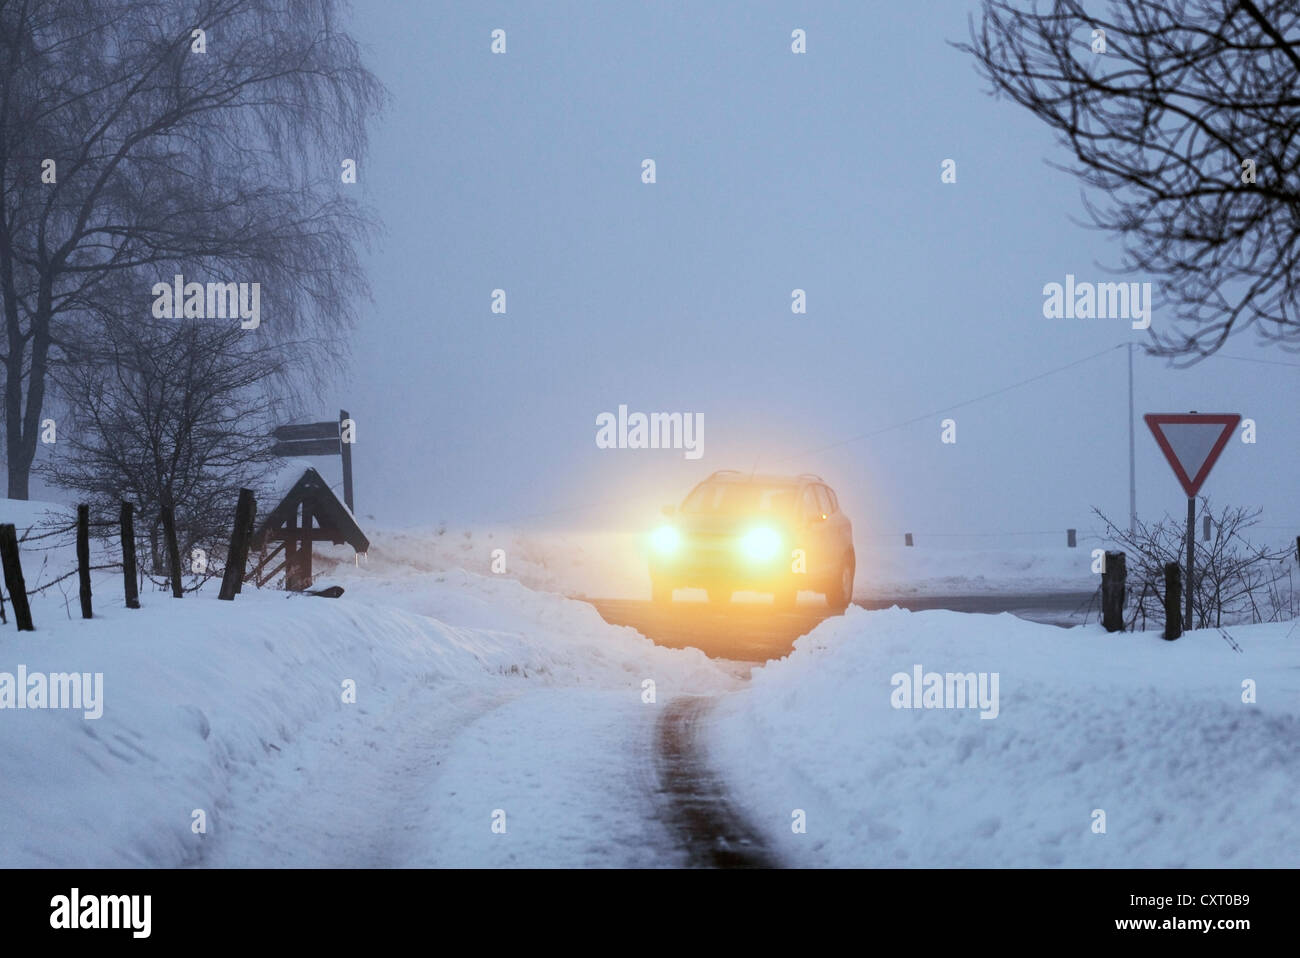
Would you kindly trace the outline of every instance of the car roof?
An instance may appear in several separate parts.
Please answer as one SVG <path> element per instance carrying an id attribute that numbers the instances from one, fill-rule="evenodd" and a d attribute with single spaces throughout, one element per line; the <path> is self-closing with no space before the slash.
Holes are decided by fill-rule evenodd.
<path id="1" fill-rule="evenodd" d="M 744 473 L 738 470 L 717 470 L 702 482 L 714 481 L 761 485 L 785 485 L 796 486 L 808 483 L 815 483 L 826 484 L 822 477 L 811 474 L 791 475 L 767 474 L 754 474 Z"/>

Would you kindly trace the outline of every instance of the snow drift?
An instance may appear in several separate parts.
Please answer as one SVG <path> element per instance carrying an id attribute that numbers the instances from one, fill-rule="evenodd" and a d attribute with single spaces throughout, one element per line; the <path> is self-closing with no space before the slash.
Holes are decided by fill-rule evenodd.
<path id="1" fill-rule="evenodd" d="M 754 670 L 751 686 L 722 702 L 713 756 L 776 850 L 794 864 L 852 866 L 1293 867 L 1300 862 L 1300 752 L 1300 644 L 1286 623 L 1231 628 L 1238 652 L 1215 630 L 1193 632 L 1172 643 L 1153 633 L 1108 634 L 1097 625 L 1061 630 L 1004 616 L 852 609 L 799 639 L 790 657 Z M 984 720 L 978 708 L 894 708 L 895 674 L 911 675 L 916 666 L 938 673 L 999 673 L 998 717 Z M 790 825 L 796 808 L 806 812 L 807 833 L 797 835 Z M 1246 705 L 1244 683 L 1254 683 L 1258 702 Z M 1105 833 L 1093 832 L 1098 810 L 1105 814 Z"/>

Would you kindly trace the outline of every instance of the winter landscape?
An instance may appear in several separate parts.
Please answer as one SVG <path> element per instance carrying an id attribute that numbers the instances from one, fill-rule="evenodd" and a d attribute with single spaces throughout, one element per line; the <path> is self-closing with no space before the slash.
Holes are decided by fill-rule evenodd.
<path id="1" fill-rule="evenodd" d="M 1168 0 L 932 3 L 402 4 L 380 0 L 0 0 L 0 286 L 5 494 L 0 500 L 0 869 L 931 869 L 1262 870 L 1300 867 L 1300 273 L 1299 10 L 1282 0 Z M 53 906 L 52 928 L 77 928 L 67 901 Z"/>

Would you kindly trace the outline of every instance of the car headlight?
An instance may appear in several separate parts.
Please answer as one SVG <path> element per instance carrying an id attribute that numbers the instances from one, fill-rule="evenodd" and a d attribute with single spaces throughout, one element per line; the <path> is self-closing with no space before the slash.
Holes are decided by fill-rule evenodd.
<path id="1" fill-rule="evenodd" d="M 676 554 L 680 549 L 682 542 L 681 532 L 673 525 L 665 525 L 656 529 L 651 536 L 651 546 L 658 555 L 666 557 Z"/>
<path id="2" fill-rule="evenodd" d="M 754 561 L 767 561 L 776 557 L 782 549 L 782 540 L 780 535 L 776 530 L 766 527 L 757 527 L 747 532 L 740 540 L 740 550 L 745 557 Z"/>

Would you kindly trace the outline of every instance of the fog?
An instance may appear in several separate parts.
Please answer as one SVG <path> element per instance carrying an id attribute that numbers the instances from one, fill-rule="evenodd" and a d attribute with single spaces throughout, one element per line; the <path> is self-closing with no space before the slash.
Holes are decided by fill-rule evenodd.
<path id="1" fill-rule="evenodd" d="M 1071 160 L 1045 128 L 1014 104 L 989 97 L 969 58 L 946 42 L 964 40 L 973 4 L 589 3 L 356 2 L 351 25 L 393 100 L 376 124 L 357 184 L 385 227 L 369 259 L 375 304 L 353 340 L 351 373 L 332 387 L 358 423 L 355 463 L 358 513 L 386 523 L 494 522 L 570 528 L 636 528 L 714 469 L 821 473 L 836 489 L 860 536 L 916 534 L 923 543 L 977 545 L 1063 545 L 1066 527 L 1091 528 L 1094 505 L 1123 523 L 1128 513 L 1128 393 L 1125 342 L 1147 336 L 1124 319 L 1045 319 L 1046 283 L 1152 279 L 1107 272 L 1120 253 L 1109 237 L 1086 227 L 1078 181 L 1047 163 Z M 1188 371 L 1140 354 L 1135 360 L 1138 512 L 1182 514 L 1184 497 L 1141 419 L 1142 412 L 1237 412 L 1257 422 L 1257 443 L 1231 442 L 1204 490 L 1218 504 L 1260 506 L 1279 537 L 1299 533 L 1296 367 L 1300 358 L 1259 344 L 1251 331 Z M 699 459 L 680 449 L 598 449 L 597 416 L 630 410 L 703 415 Z M 792 29 L 807 31 L 807 54 L 791 53 Z M 1099 353 L 1103 355 L 1017 388 L 1005 388 Z M 507 53 L 489 52 L 493 29 L 506 30 Z M 942 419 L 956 420 L 956 443 L 941 443 Z M 791 313 L 793 289 L 806 291 L 806 314 Z M 943 160 L 956 161 L 956 183 L 941 183 Z M 506 313 L 491 312 L 494 289 L 506 291 Z M 645 158 L 655 160 L 656 183 L 641 182 Z M 1155 298 L 1152 331 L 1170 319 Z"/>

